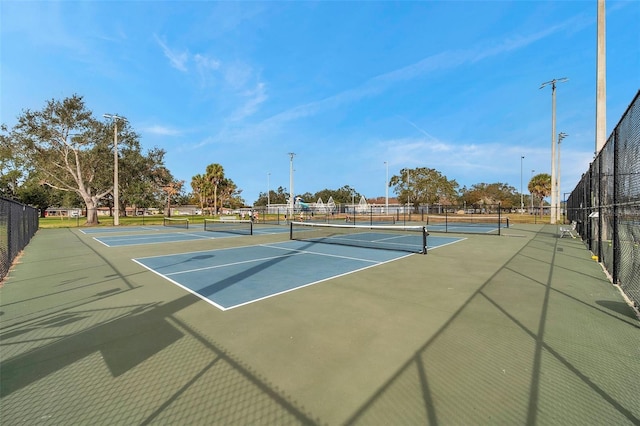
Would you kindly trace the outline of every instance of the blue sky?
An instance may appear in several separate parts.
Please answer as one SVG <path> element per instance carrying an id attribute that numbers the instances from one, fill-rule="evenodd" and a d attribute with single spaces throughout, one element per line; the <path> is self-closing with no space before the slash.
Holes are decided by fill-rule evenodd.
<path id="1" fill-rule="evenodd" d="M 41 109 L 49 99 L 63 99 L 77 92 L 99 119 L 105 112 L 127 117 L 147 150 L 155 146 L 166 149 L 166 165 L 190 192 L 191 176 L 205 172 L 206 165 L 219 162 L 250 205 L 266 188 L 289 187 L 289 152 L 294 152 L 294 187 L 296 194 L 349 185 L 367 197 L 385 196 L 386 165 L 390 177 L 403 168 L 430 167 L 463 185 L 504 182 L 519 190 L 522 176 L 525 190 L 533 171 L 551 173 L 551 88 L 539 89 L 541 83 L 564 76 L 570 80 L 557 86 L 557 131 L 570 135 L 562 142 L 561 192 L 571 192 L 595 154 L 596 1 L 553 1 L 279 2 L 190 1 L 14 2 L 1 1 L 0 121 L 12 127 L 23 109 Z M 607 132 L 608 136 L 640 87 L 640 1 L 608 1 L 607 6 Z"/>

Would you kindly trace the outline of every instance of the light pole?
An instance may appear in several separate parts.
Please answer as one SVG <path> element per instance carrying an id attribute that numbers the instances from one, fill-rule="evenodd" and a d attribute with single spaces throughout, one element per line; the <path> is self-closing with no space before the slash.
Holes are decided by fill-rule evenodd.
<path id="1" fill-rule="evenodd" d="M 552 89 L 552 151 L 551 174 L 551 181 L 552 185 L 551 194 L 551 210 L 550 223 L 555 225 L 557 214 L 557 195 L 554 189 L 554 184 L 556 181 L 556 155 L 555 151 L 556 147 L 555 138 L 556 114 L 556 98 L 555 94 L 556 88 L 556 84 L 559 83 L 568 81 L 568 78 L 564 77 L 563 78 L 551 80 L 542 84 L 539 89 L 546 87 L 547 85 L 551 85 Z"/>
<path id="2" fill-rule="evenodd" d="M 524 209 L 523 189 L 523 161 L 525 157 L 523 156 L 521 156 L 521 174 L 520 178 L 521 188 L 521 207 L 520 212 L 522 216 Z"/>
<path id="3" fill-rule="evenodd" d="M 410 208 L 410 193 L 411 195 L 410 186 L 410 173 L 409 169 L 406 170 L 407 174 L 407 208 L 410 214 L 411 209 Z"/>
<path id="4" fill-rule="evenodd" d="M 290 200 L 289 198 L 290 206 L 290 219 L 293 220 L 294 206 L 294 182 L 293 171 L 294 173 L 293 164 L 293 159 L 295 155 L 295 153 L 291 152 L 287 154 L 290 156 Z"/>
<path id="5" fill-rule="evenodd" d="M 597 66 L 596 75 L 596 136 L 595 151 L 594 155 L 597 155 L 604 146 L 606 142 L 606 13 L 605 0 L 597 0 L 597 57 L 596 62 Z"/>
<path id="6" fill-rule="evenodd" d="M 269 213 L 270 207 L 270 172 L 268 172 L 267 175 L 268 179 L 267 192 L 267 213 Z"/>
<path id="7" fill-rule="evenodd" d="M 533 195 L 530 190 L 531 211 L 530 214 L 533 214 L 534 208 Z M 532 169 L 531 172 L 531 179 L 533 179 L 533 176 L 535 172 L 536 171 Z"/>
<path id="8" fill-rule="evenodd" d="M 113 114 L 103 114 L 104 117 L 112 120 L 114 124 L 114 187 L 113 191 L 114 207 L 114 216 L 113 225 L 118 227 L 119 223 L 119 198 L 118 165 L 118 145 L 117 120 L 128 121 L 124 118 Z"/>
<path id="9" fill-rule="evenodd" d="M 386 167 L 386 172 L 385 191 L 385 214 L 389 214 L 389 209 L 388 202 L 389 204 L 388 191 L 389 186 L 388 169 L 388 163 L 386 160 L 384 163 Z"/>
<path id="10" fill-rule="evenodd" d="M 561 152 L 560 147 L 561 141 L 569 135 L 563 132 L 559 132 L 558 138 L 557 159 L 558 163 L 557 170 L 557 180 L 555 189 L 557 192 L 557 200 L 560 205 L 560 196 L 559 198 L 561 187 L 560 189 L 561 175 Z M 560 220 L 562 216 L 558 211 L 557 220 Z"/>

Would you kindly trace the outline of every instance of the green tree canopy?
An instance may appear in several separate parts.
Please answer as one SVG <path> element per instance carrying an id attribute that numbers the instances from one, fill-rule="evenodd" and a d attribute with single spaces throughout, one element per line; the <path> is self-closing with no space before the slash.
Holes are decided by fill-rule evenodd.
<path id="1" fill-rule="evenodd" d="M 237 185 L 232 180 L 228 178 L 224 178 L 219 184 L 218 195 L 220 201 L 220 205 L 232 209 L 238 208 L 244 206 L 244 200 L 240 196 L 242 190 L 238 189 Z"/>
<path id="2" fill-rule="evenodd" d="M 119 211 L 125 211 L 124 206 L 141 207 L 161 207 L 163 195 L 162 188 L 175 179 L 164 165 L 165 150 L 154 148 L 143 155 L 139 149 L 133 149 L 126 147 L 120 151 L 119 172 L 120 194 L 119 198 L 122 205 Z"/>
<path id="3" fill-rule="evenodd" d="M 53 99 L 47 102 L 43 109 L 38 111 L 26 110 L 18 117 L 17 123 L 11 131 L 3 136 L 3 144 L 8 145 L 25 169 L 37 174 L 41 184 L 62 191 L 76 194 L 86 204 L 88 225 L 97 223 L 97 207 L 106 196 L 113 193 L 114 138 L 113 124 L 109 122 L 105 123 L 95 119 L 85 105 L 83 97 L 74 95 L 61 101 Z M 140 178 L 140 169 L 132 164 L 137 163 L 136 156 L 142 157 L 140 151 L 139 137 L 131 128 L 127 121 L 118 121 L 118 148 L 123 168 L 121 183 L 125 199 L 133 199 L 133 187 Z M 149 169 L 162 169 L 163 152 L 157 149 L 147 159 L 147 165 L 154 163 L 153 167 L 147 167 L 146 171 L 150 173 Z M 148 188 L 137 188 L 140 192 Z"/>
<path id="4" fill-rule="evenodd" d="M 193 176 L 191 182 L 192 193 L 196 200 L 201 210 L 203 210 L 207 202 L 208 186 L 208 182 L 203 174 L 198 174 Z"/>
<path id="5" fill-rule="evenodd" d="M 281 186 L 274 190 L 269 190 L 269 197 L 267 197 L 267 193 L 261 192 L 259 194 L 258 199 L 254 202 L 253 206 L 267 206 L 268 203 L 273 204 L 286 204 L 289 195 L 287 189 Z"/>
<path id="6" fill-rule="evenodd" d="M 540 201 L 540 217 L 543 214 L 544 198 L 550 195 L 552 187 L 551 182 L 551 176 L 546 173 L 541 173 L 533 176 L 528 185 L 528 189 L 534 198 Z"/>
<path id="7" fill-rule="evenodd" d="M 213 194 L 214 214 L 217 214 L 218 210 L 218 188 L 221 183 L 225 177 L 224 173 L 224 169 L 219 163 L 214 163 L 207 166 L 205 175 L 206 179 L 211 185 L 213 189 Z"/>
<path id="8" fill-rule="evenodd" d="M 389 183 L 389 187 L 395 187 L 394 190 L 400 203 L 410 203 L 416 207 L 421 204 L 453 204 L 457 198 L 458 183 L 454 180 L 449 180 L 437 170 L 430 168 L 421 167 L 413 169 L 401 169 L 399 175 L 392 176 Z"/>
<path id="9" fill-rule="evenodd" d="M 495 205 L 499 204 L 506 209 L 520 204 L 519 197 L 516 189 L 512 186 L 502 183 L 480 183 L 472 185 L 471 189 L 463 188 L 461 191 L 460 200 L 469 206 L 473 206 L 477 208 L 484 205 Z"/>
<path id="10" fill-rule="evenodd" d="M 6 198 L 15 198 L 20 183 L 24 176 L 29 171 L 25 171 L 24 166 L 19 156 L 15 155 L 14 147 L 8 134 L 6 126 L 3 125 L 1 129 L 2 133 L 0 136 L 0 195 Z"/>
<path id="11" fill-rule="evenodd" d="M 362 196 L 357 190 L 353 188 L 348 185 L 342 187 L 335 190 L 325 189 L 317 192 L 311 196 L 307 197 L 305 201 L 314 202 L 320 198 L 326 203 L 331 196 L 336 204 L 350 204 L 353 202 L 358 203 L 358 202 Z"/>

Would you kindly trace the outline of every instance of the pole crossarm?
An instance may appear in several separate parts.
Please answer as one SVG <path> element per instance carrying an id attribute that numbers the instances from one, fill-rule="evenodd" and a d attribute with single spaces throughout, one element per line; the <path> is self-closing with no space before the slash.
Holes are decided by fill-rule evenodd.
<path id="1" fill-rule="evenodd" d="M 557 83 L 560 83 L 568 81 L 568 78 L 564 77 L 560 78 L 551 80 L 543 83 L 542 84 L 539 89 L 541 89 L 549 85 L 551 85 L 553 90 L 555 90 L 555 87 Z"/>

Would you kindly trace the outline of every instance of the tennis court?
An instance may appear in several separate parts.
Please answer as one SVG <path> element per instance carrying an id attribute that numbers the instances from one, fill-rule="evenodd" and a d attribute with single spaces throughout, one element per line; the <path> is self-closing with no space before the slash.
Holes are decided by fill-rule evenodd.
<path id="1" fill-rule="evenodd" d="M 137 245 L 184 242 L 202 240 L 211 240 L 249 235 L 246 231 L 247 228 L 235 229 L 228 227 L 213 230 L 211 229 L 207 230 L 202 224 L 198 225 L 191 224 L 188 229 L 178 227 L 152 226 L 145 227 L 115 228 L 101 228 L 81 231 L 87 234 L 94 235 L 95 240 L 108 247 L 132 246 Z M 288 229 L 284 227 L 272 226 L 267 227 L 262 227 L 254 230 L 255 235 L 266 235 L 282 233 L 287 233 Z"/>
<path id="2" fill-rule="evenodd" d="M 402 251 L 352 246 L 345 237 L 356 237 L 352 240 L 359 245 L 372 238 L 370 233 L 340 235 L 339 240 L 326 245 L 328 238 L 323 238 L 324 242 L 312 241 L 291 241 L 269 244 L 132 259 L 137 263 L 222 310 L 227 310 L 305 287 L 406 257 L 412 254 Z M 434 237 L 429 243 L 429 249 L 458 242 L 462 238 Z M 373 239 L 379 239 L 381 234 L 375 234 Z M 382 234 L 383 238 L 388 239 L 389 234 Z"/>
<path id="3" fill-rule="evenodd" d="M 195 229 L 113 230 L 40 229 L 0 290 L 3 361 L 0 365 L 2 417 L 5 424 L 299 424 L 320 425 L 421 424 L 438 425 L 483 424 L 596 424 L 637 425 L 640 419 L 638 345 L 638 320 L 579 239 L 559 238 L 555 225 L 514 225 L 497 237 L 469 234 L 462 242 L 443 246 L 446 235 L 428 235 L 428 255 L 288 239 L 289 228 L 281 226 L 278 233 L 111 247 L 98 242 L 94 237 L 199 232 Z M 353 234 L 353 239 L 385 240 L 388 235 L 368 236 L 364 232 Z"/>

